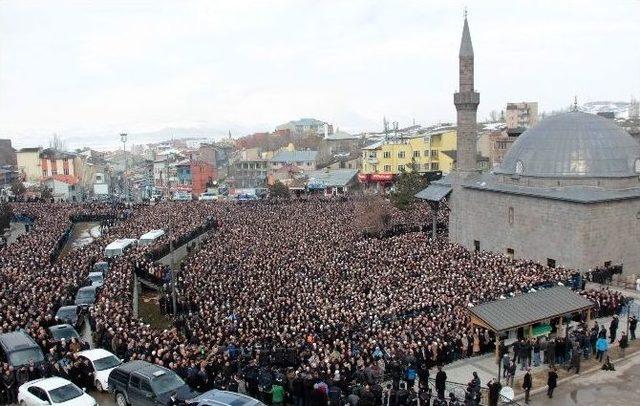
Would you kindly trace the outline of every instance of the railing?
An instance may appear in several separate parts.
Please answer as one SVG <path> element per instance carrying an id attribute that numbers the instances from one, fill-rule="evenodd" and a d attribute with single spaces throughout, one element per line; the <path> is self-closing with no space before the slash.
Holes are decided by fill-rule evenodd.
<path id="1" fill-rule="evenodd" d="M 481 387 L 478 391 L 469 391 L 468 385 L 449 381 L 445 381 L 444 400 L 439 400 L 435 384 L 435 379 L 430 378 L 428 386 L 431 389 L 434 406 L 471 406 L 486 406 L 490 405 L 489 400 L 489 389 L 485 387 Z M 502 405 L 507 405 L 518 406 L 517 402 L 510 400 L 499 394 L 497 404 Z"/>

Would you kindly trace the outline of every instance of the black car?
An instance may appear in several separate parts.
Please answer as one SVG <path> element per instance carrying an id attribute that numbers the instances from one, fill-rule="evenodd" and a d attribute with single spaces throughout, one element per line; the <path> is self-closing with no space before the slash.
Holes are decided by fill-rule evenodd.
<path id="1" fill-rule="evenodd" d="M 44 356 L 41 349 L 31 337 L 23 331 L 20 330 L 0 335 L 0 363 L 7 363 L 11 366 L 17 369 L 23 366 L 27 366 L 32 361 L 37 365 L 44 362 Z"/>
<path id="2" fill-rule="evenodd" d="M 95 303 L 97 292 L 98 287 L 94 286 L 86 286 L 79 289 L 76 295 L 75 304 L 79 306 L 86 307 Z"/>
<path id="3" fill-rule="evenodd" d="M 55 316 L 56 320 L 61 323 L 66 323 L 71 325 L 77 330 L 81 330 L 84 323 L 84 315 L 80 306 L 76 305 L 72 305 L 68 306 L 63 306 L 59 308 Z"/>
<path id="4" fill-rule="evenodd" d="M 110 374 L 108 380 L 108 386 L 109 392 L 113 393 L 118 406 L 136 405 L 134 406 L 158 406 L 170 404 L 172 394 L 176 393 L 177 400 L 183 401 L 191 399 L 197 396 L 198 392 L 193 391 L 175 372 L 160 366 L 143 361 L 132 361 L 116 367 Z"/>
<path id="5" fill-rule="evenodd" d="M 60 324 L 62 325 L 57 325 L 49 327 L 49 331 L 51 335 L 55 341 L 60 341 L 63 339 L 69 341 L 73 338 L 80 340 L 80 337 L 77 331 L 71 325 L 67 324 Z"/>

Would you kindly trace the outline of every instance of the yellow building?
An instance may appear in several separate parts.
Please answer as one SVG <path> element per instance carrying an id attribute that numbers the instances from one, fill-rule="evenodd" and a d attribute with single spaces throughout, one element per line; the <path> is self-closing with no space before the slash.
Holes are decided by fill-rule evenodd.
<path id="1" fill-rule="evenodd" d="M 407 137 L 384 140 L 363 148 L 362 161 L 361 180 L 382 181 L 389 181 L 403 170 L 410 170 L 413 161 L 418 171 L 422 173 L 434 171 L 441 171 L 446 174 L 452 170 L 455 161 L 443 151 L 456 151 L 456 130 L 450 130 L 439 132 L 435 132 Z"/>
<path id="2" fill-rule="evenodd" d="M 42 149 L 38 147 L 33 148 L 24 148 L 16 152 L 18 170 L 24 175 L 26 181 L 37 181 L 42 178 L 42 173 L 40 155 Z"/>

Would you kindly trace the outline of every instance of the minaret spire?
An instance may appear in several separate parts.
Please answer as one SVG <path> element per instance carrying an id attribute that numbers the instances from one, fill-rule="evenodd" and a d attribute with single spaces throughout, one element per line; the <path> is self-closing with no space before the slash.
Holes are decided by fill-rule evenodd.
<path id="1" fill-rule="evenodd" d="M 457 112 L 457 150 L 456 169 L 460 174 L 477 172 L 477 143 L 476 139 L 477 135 L 476 123 L 477 109 L 479 102 L 479 93 L 475 92 L 474 87 L 474 55 L 470 32 L 468 23 L 466 9 L 459 54 L 459 91 L 454 94 L 454 102 Z"/>

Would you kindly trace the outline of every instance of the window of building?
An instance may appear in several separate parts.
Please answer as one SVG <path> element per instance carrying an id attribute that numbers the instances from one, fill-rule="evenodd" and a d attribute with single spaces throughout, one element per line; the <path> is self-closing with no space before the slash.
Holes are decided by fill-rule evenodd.
<path id="1" fill-rule="evenodd" d="M 64 168 L 63 171 L 64 175 L 69 175 L 69 170 L 68 168 Z"/>
<path id="2" fill-rule="evenodd" d="M 370 151 L 369 154 L 369 158 L 376 158 L 377 154 L 376 156 L 376 151 Z"/>
<path id="3" fill-rule="evenodd" d="M 431 163 L 431 170 L 435 171 L 439 170 L 439 163 L 435 162 L 433 163 Z M 427 165 L 426 163 L 425 165 Z"/>
<path id="4" fill-rule="evenodd" d="M 415 158 L 419 158 L 420 156 L 420 151 L 413 151 L 413 157 Z"/>
<path id="5" fill-rule="evenodd" d="M 383 156 L 385 158 L 391 158 L 391 151 L 384 151 Z"/>
<path id="6" fill-rule="evenodd" d="M 635 172 L 640 174 L 640 158 L 638 158 L 637 160 L 636 158 L 635 165 Z"/>
<path id="7" fill-rule="evenodd" d="M 474 250 L 475 252 L 479 252 L 480 250 L 480 241 L 476 240 L 474 240 Z"/>
<path id="8" fill-rule="evenodd" d="M 430 155 L 429 150 L 425 150 L 424 153 L 424 157 L 429 157 Z"/>
<path id="9" fill-rule="evenodd" d="M 404 165 L 398 165 L 398 171 L 404 171 L 405 168 Z"/>
<path id="10" fill-rule="evenodd" d="M 405 151 L 399 151 L 398 154 L 398 158 L 405 158 Z"/>
<path id="11" fill-rule="evenodd" d="M 42 177 L 47 177 L 47 170 L 45 169 L 46 170 L 42 170 Z"/>
<path id="12" fill-rule="evenodd" d="M 512 259 L 514 258 L 514 250 L 511 248 L 507 248 L 507 256 Z"/>
<path id="13" fill-rule="evenodd" d="M 438 158 L 438 151 L 436 150 L 431 150 L 431 157 L 434 158 Z"/>
<path id="14" fill-rule="evenodd" d="M 388 173 L 391 172 L 391 165 L 384 165 L 384 171 Z"/>
<path id="15" fill-rule="evenodd" d="M 555 259 L 547 258 L 547 266 L 551 268 L 555 268 L 556 266 L 556 261 Z"/>
<path id="16" fill-rule="evenodd" d="M 513 207 L 509 207 L 508 212 L 508 219 L 509 225 L 513 225 L 514 221 L 514 209 Z"/>
<path id="17" fill-rule="evenodd" d="M 57 174 L 57 170 L 53 169 L 55 170 L 52 170 L 52 176 L 58 175 Z"/>

